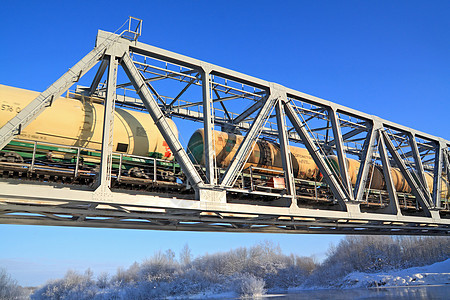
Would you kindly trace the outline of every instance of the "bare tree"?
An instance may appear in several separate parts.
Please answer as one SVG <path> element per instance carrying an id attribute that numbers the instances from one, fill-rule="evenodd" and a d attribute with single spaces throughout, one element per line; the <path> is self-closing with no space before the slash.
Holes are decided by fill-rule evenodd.
<path id="1" fill-rule="evenodd" d="M 185 267 L 189 266 L 191 264 L 192 258 L 192 253 L 187 243 L 186 243 L 181 250 L 179 255 L 180 257 L 180 263 Z"/>

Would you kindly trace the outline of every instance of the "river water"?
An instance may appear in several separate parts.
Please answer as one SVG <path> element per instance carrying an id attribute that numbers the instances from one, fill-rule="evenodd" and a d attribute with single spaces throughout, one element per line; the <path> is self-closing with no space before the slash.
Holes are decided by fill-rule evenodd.
<path id="1" fill-rule="evenodd" d="M 337 300 L 360 299 L 394 299 L 398 300 L 403 299 L 450 299 L 450 285 L 444 285 L 442 286 L 418 286 L 378 288 L 364 289 L 323 290 L 300 291 L 287 294 L 270 294 L 266 296 L 270 299 L 287 299 L 291 300 L 298 299 L 313 299 L 326 300 L 330 299 Z"/>

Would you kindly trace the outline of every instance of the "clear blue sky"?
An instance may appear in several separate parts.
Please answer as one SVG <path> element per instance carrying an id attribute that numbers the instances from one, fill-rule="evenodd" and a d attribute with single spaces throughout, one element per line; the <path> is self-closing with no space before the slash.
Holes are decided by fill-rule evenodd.
<path id="1" fill-rule="evenodd" d="M 1 6 L 0 84 L 42 91 L 93 48 L 97 29 L 115 31 L 129 15 L 144 19 L 141 41 L 271 81 L 444 138 L 449 140 L 450 84 L 450 17 L 450 1 L 246 1 L 134 1 L 4 1 Z M 343 237 L 323 235 L 229 234 L 151 231 L 0 225 L 0 267 L 5 267 L 23 285 L 43 284 L 47 279 L 61 277 L 69 267 L 82 271 L 90 266 L 96 273 L 107 270 L 113 273 L 119 265 L 126 267 L 151 255 L 155 250 L 172 248 L 176 252 L 187 242 L 196 255 L 250 245 L 263 240 L 269 240 L 280 244 L 284 251 L 307 255 L 316 254 L 322 258 L 330 243 L 336 243 Z"/>

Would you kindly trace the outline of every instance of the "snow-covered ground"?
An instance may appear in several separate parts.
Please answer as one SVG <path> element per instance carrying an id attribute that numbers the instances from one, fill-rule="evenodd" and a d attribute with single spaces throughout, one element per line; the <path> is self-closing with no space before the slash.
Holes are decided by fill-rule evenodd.
<path id="1" fill-rule="evenodd" d="M 450 259 L 427 266 L 419 267 L 414 267 L 406 269 L 376 273 L 370 273 L 352 272 L 345 277 L 340 288 L 363 288 L 374 287 L 405 286 L 428 285 L 435 285 L 450 284 Z"/>

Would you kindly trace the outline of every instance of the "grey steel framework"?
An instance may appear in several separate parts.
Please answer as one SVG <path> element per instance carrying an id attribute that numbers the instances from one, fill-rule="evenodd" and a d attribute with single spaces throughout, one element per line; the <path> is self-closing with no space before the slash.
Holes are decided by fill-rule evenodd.
<path id="1" fill-rule="evenodd" d="M 100 172 L 96 184 L 92 186 L 60 185 L 52 183 L 39 183 L 16 179 L 1 179 L 0 184 L 0 223 L 174 230 L 307 233 L 448 235 L 450 220 L 447 216 L 449 200 L 441 198 L 441 182 L 443 174 L 450 178 L 450 142 L 292 89 L 221 67 L 136 41 L 141 32 L 141 21 L 136 28 L 129 28 L 119 35 L 103 31 L 98 32 L 95 48 L 4 126 L 0 130 L 0 150 L 9 143 L 16 135 L 93 67 L 101 62 L 90 87 L 77 89 L 82 95 L 104 98 L 105 112 Z M 128 191 L 111 187 L 112 135 L 114 108 L 117 104 L 148 111 L 173 153 L 185 176 L 186 193 Z M 243 169 L 250 152 L 259 138 L 279 143 L 286 189 L 278 190 L 262 190 L 244 185 Z M 307 149 L 319 169 L 330 192 L 325 205 L 317 204 L 317 187 L 314 182 L 315 198 L 302 194 L 293 172 L 289 146 L 299 146 Z M 178 118 L 203 123 L 205 164 L 202 168 L 194 164 L 176 134 L 169 125 L 168 118 Z M 245 137 L 228 168 L 224 169 L 217 168 L 214 152 L 214 131 L 219 128 L 226 132 L 243 134 Z M 386 193 L 379 192 L 380 203 L 376 209 L 367 209 L 368 199 L 374 192 L 367 188 L 371 180 L 371 167 L 375 164 L 381 165 L 386 181 Z M 397 167 L 411 188 L 410 198 L 415 206 L 414 212 L 407 212 L 405 195 L 395 190 L 390 166 Z M 355 185 L 350 179 L 346 158 L 353 158 L 361 162 Z M 338 157 L 339 171 L 332 169 L 326 159 L 331 153 Z M 118 65 L 122 67 L 130 81 L 117 82 Z M 430 194 L 425 172 L 434 174 L 434 189 Z M 106 83 L 101 81 L 107 69 Z M 173 87 L 165 82 L 173 82 L 179 89 Z"/>

